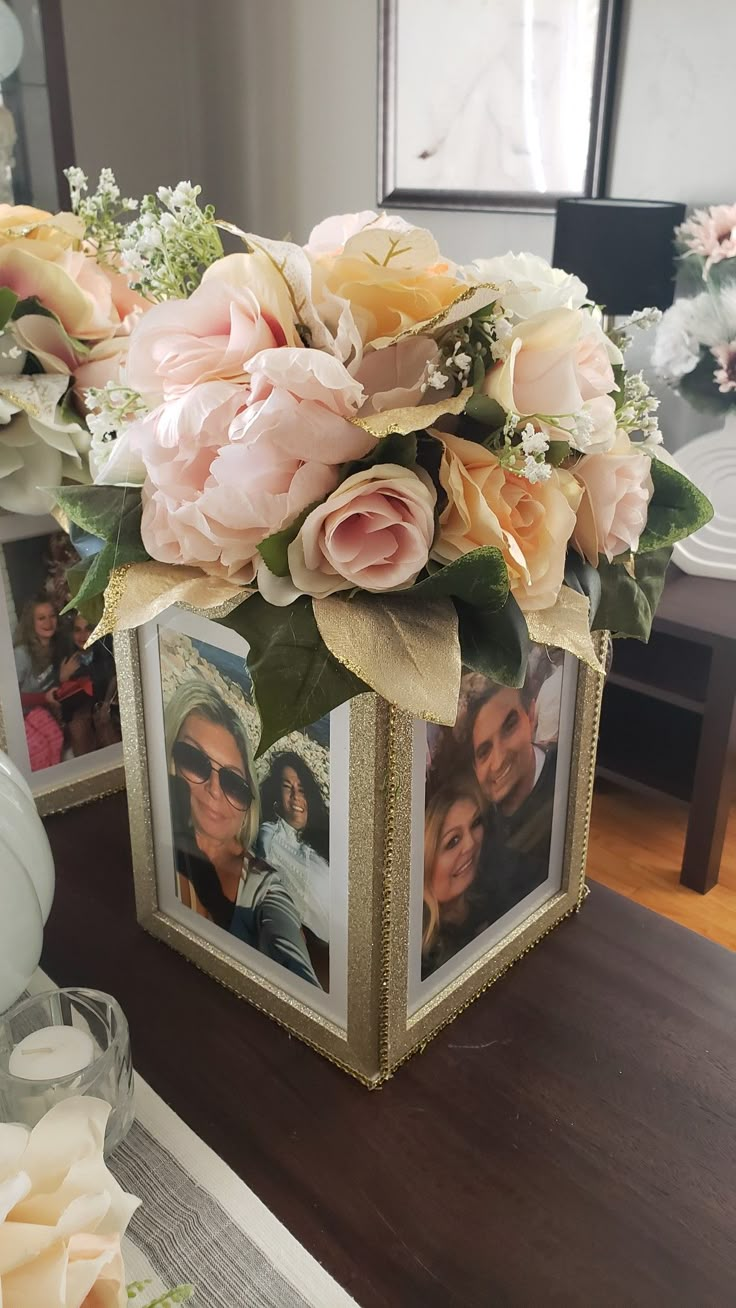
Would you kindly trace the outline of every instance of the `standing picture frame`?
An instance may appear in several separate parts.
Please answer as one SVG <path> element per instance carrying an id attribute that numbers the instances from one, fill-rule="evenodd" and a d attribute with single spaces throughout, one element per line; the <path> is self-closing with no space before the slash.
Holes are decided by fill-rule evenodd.
<path id="1" fill-rule="evenodd" d="M 69 599 L 65 570 L 73 555 L 70 540 L 52 517 L 0 513 L 0 573 L 2 581 L 0 600 L 0 748 L 7 752 L 28 782 L 40 813 L 46 815 L 68 809 L 122 789 L 125 783 L 114 658 L 111 639 L 88 651 L 82 649 L 92 630 L 80 615 L 62 613 Z"/>
<path id="2" fill-rule="evenodd" d="M 380 0 L 379 17 L 379 54 L 378 203 L 408 208 L 553 212 L 561 196 L 600 196 L 605 190 L 623 0 L 541 0 L 541 5 L 505 4 L 500 0 Z"/>
<path id="3" fill-rule="evenodd" d="M 437 731 L 370 693 L 359 696 L 304 732 L 294 732 L 256 757 L 257 719 L 247 668 L 248 647 L 240 635 L 194 610 L 174 606 L 136 631 L 122 631 L 116 639 L 137 913 L 143 927 L 369 1087 L 376 1086 L 582 902 L 602 675 L 559 651 L 536 648 L 534 682 L 516 692 L 465 674 L 456 726 Z M 495 840 L 483 799 L 469 815 L 467 795 L 460 796 L 471 852 L 454 855 L 450 886 L 472 883 L 484 904 L 457 923 L 457 895 L 439 923 L 445 931 L 444 954 L 425 966 L 423 941 L 427 925 L 427 836 L 435 766 L 456 775 L 453 751 L 489 733 L 510 742 L 516 762 L 499 764 L 485 786 L 500 802 L 519 789 L 529 758 L 534 776 L 530 811 L 537 815 L 537 776 L 553 775 L 546 787 L 548 864 L 537 876 L 538 856 L 520 852 L 490 862 L 504 877 L 503 895 L 489 900 L 481 882 L 486 838 Z M 485 701 L 479 727 L 468 734 L 470 691 Z M 328 841 L 320 846 L 317 811 L 328 812 Z M 474 765 L 467 758 L 467 787 L 478 795 Z M 272 836 L 279 825 L 297 865 Z M 478 778 L 484 777 L 484 743 L 477 742 Z M 293 792 L 301 809 L 301 829 L 294 831 Z M 286 912 L 301 928 L 298 938 L 279 915 Z M 231 852 L 237 855 L 234 884 L 228 891 Z M 277 772 L 281 790 L 268 789 Z"/>

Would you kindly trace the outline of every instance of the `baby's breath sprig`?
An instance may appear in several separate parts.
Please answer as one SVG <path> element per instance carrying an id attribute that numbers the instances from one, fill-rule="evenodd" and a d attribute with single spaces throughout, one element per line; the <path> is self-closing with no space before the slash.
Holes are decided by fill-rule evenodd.
<path id="1" fill-rule="evenodd" d="M 623 388 L 619 390 L 616 414 L 617 425 L 629 433 L 641 431 L 649 445 L 657 445 L 662 443 L 662 436 L 659 428 L 657 414 L 660 401 L 652 392 L 641 371 L 626 374 L 623 380 Z"/>
<path id="2" fill-rule="evenodd" d="M 129 224 L 121 244 L 121 262 L 133 288 L 154 301 L 186 298 L 198 287 L 205 269 L 223 256 L 223 247 L 215 222 L 215 210 L 211 204 L 200 209 L 198 199 L 202 188 L 187 182 L 179 182 L 175 188 L 159 187 L 156 195 L 146 195 L 141 202 L 139 217 Z"/>
<path id="3" fill-rule="evenodd" d="M 81 168 L 69 167 L 64 171 L 69 185 L 72 211 L 83 221 L 85 228 L 85 239 L 95 246 L 98 262 L 109 265 L 117 264 L 127 220 L 131 214 L 137 210 L 138 202 L 132 198 L 123 198 L 112 170 L 104 167 L 100 172 L 97 187 L 93 193 L 89 193 L 88 178 Z"/>
<path id="4" fill-rule="evenodd" d="M 491 441 L 485 443 L 497 457 L 502 467 L 534 484 L 548 480 L 552 474 L 552 468 L 545 458 L 549 450 L 550 442 L 546 433 L 538 429 L 529 420 L 522 426 L 523 419 L 516 413 L 509 411 L 502 429 L 494 435 Z"/>
<path id="5" fill-rule="evenodd" d="M 645 330 L 659 323 L 662 317 L 662 311 L 655 307 L 646 307 L 633 313 L 619 324 L 608 332 L 609 339 L 624 353 L 631 344 L 633 339 L 632 331 Z"/>
<path id="6" fill-rule="evenodd" d="M 115 381 L 109 381 L 104 388 L 88 388 L 85 392 L 85 400 L 89 410 L 86 421 L 93 438 L 100 442 L 112 437 L 123 427 L 148 411 L 148 407 L 138 392 Z"/>

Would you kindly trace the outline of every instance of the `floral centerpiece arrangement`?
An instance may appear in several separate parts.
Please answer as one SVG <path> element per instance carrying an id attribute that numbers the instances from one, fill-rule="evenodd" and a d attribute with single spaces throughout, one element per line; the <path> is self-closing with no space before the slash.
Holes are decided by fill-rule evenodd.
<path id="1" fill-rule="evenodd" d="M 95 219 L 85 238 L 101 259 L 125 268 L 135 290 L 152 304 L 132 325 L 120 377 L 88 392 L 95 485 L 57 490 L 58 510 L 86 536 L 85 561 L 74 570 L 75 604 L 98 624 L 96 634 L 139 625 L 176 601 L 204 609 L 245 636 L 262 729 L 260 749 L 369 687 L 411 712 L 445 723 L 455 719 L 461 663 L 509 685 L 522 684 L 530 639 L 561 645 L 594 662 L 591 627 L 646 639 L 673 543 L 706 522 L 711 506 L 660 453 L 654 399 L 640 375 L 627 374 L 617 339 L 607 334 L 582 282 L 534 256 L 510 255 L 461 266 L 442 256 L 431 233 L 391 215 L 368 212 L 331 218 L 316 226 L 305 246 L 246 233 L 196 207 L 197 190 L 184 184 L 146 198 L 130 227 L 104 223 L 105 197 L 86 195 L 84 178 L 72 176 L 75 217 Z M 218 232 L 225 229 L 235 249 L 223 255 Z"/>
<path id="2" fill-rule="evenodd" d="M 53 502 L 45 488 L 66 481 L 89 484 L 90 433 L 86 420 L 85 391 L 117 375 L 133 324 L 150 302 L 132 290 L 114 251 L 108 251 L 95 226 L 94 204 L 78 211 L 53 214 L 26 206 L 4 204 L 0 206 L 0 509 L 32 514 L 47 513 Z M 122 199 L 113 178 L 104 172 L 95 205 L 104 207 L 111 231 L 136 208 L 136 201 Z"/>
<path id="3" fill-rule="evenodd" d="M 104 1162 L 103 1149 L 109 1105 L 98 1098 L 77 1096 L 60 1102 L 48 1111 L 32 1130 L 17 1124 L 0 1123 L 0 1303 L 27 1308 L 125 1308 L 132 1301 L 144 1308 L 143 1295 L 148 1301 L 145 1308 L 168 1308 L 191 1299 L 193 1288 L 184 1284 L 151 1301 L 145 1283 L 126 1284 L 121 1240 L 141 1201 L 123 1191 Z"/>
<path id="4" fill-rule="evenodd" d="M 654 366 L 663 379 L 675 386 L 697 408 L 716 413 L 726 412 L 736 406 L 736 208 L 735 204 L 714 206 L 694 213 L 674 231 L 685 293 L 664 315 L 659 327 L 652 358 Z"/>

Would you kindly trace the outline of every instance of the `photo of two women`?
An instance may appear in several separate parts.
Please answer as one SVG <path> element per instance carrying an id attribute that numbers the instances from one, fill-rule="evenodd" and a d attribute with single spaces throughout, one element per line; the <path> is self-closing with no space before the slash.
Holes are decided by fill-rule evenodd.
<path id="1" fill-rule="evenodd" d="M 177 632 L 161 629 L 159 645 L 177 894 L 182 903 L 301 979 L 324 990 L 329 990 L 330 894 L 329 867 L 329 719 L 324 719 L 305 732 L 293 732 L 254 762 L 252 742 L 258 740 L 258 719 L 245 659 Z"/>
<path id="2" fill-rule="evenodd" d="M 463 673 L 456 725 L 452 728 L 429 726 L 426 775 L 421 976 L 424 981 L 546 881 L 549 868 L 564 655 L 560 651 L 541 647 L 533 656 L 525 683 L 520 689 L 508 688 L 470 671 Z"/>
<path id="3" fill-rule="evenodd" d="M 64 611 L 71 599 L 65 569 L 79 559 L 67 534 L 59 530 L 47 535 L 8 542 L 3 546 L 6 599 L 11 619 L 16 615 L 13 635 L 15 667 L 31 769 L 34 773 L 121 741 L 115 666 L 110 637 L 97 642 L 89 649 L 84 649 L 93 629 L 80 612 Z"/>

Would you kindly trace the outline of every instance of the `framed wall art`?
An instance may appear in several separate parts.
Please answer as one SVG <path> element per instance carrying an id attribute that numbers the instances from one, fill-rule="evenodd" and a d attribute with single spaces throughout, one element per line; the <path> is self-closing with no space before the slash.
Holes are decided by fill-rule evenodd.
<path id="1" fill-rule="evenodd" d="M 111 638 L 106 638 L 87 651 L 84 647 L 92 628 L 80 614 L 62 612 L 70 599 L 65 569 L 74 559 L 73 545 L 52 517 L 0 514 L 0 747 L 8 753 L 28 781 L 40 812 L 46 814 L 74 806 L 124 787 L 124 774 L 115 662 Z"/>
<path id="2" fill-rule="evenodd" d="M 511 691 L 470 672 L 463 676 L 455 728 L 435 728 L 396 709 L 373 693 L 362 695 L 302 731 L 293 732 L 257 756 L 258 725 L 244 639 L 226 626 L 189 609 L 172 607 L 140 629 L 116 636 L 125 754 L 138 917 L 144 927 L 370 1087 L 377 1084 L 583 900 L 587 833 L 602 677 L 560 650 L 535 646 L 524 687 Z"/>
<path id="3" fill-rule="evenodd" d="M 526 0 L 381 0 L 379 34 L 379 202 L 403 207 L 553 211 L 559 196 L 595 196 L 604 193 L 621 5 L 618 0 Z"/>

